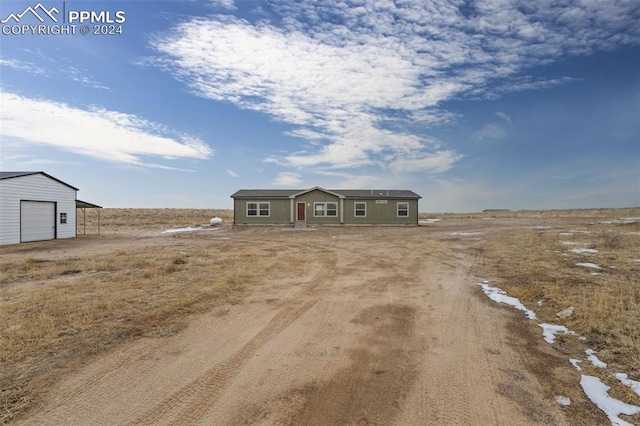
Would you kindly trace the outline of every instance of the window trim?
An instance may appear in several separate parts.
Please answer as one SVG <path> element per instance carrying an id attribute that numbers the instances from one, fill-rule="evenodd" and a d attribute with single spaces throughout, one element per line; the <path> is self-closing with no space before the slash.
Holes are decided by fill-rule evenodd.
<path id="1" fill-rule="evenodd" d="M 270 202 L 266 201 L 247 201 L 246 204 L 246 211 L 245 209 L 246 217 L 249 218 L 270 217 Z M 265 215 L 261 214 L 261 211 L 265 209 L 261 208 L 261 203 L 262 205 L 266 204 L 267 206 L 266 211 L 267 209 L 267 214 Z M 250 209 L 249 206 L 251 204 L 256 204 L 256 208 L 254 209 Z M 251 210 L 255 210 L 257 214 L 253 215 L 250 215 L 249 212 Z"/>
<path id="2" fill-rule="evenodd" d="M 360 218 L 365 217 L 367 217 L 367 203 L 365 202 L 354 202 L 354 217 Z M 359 210 L 364 210 L 364 215 L 359 215 L 357 214 Z M 357 204 L 361 204 L 365 206 L 364 207 L 363 209 L 359 209 Z"/>
<path id="3" fill-rule="evenodd" d="M 314 202 L 313 211 L 314 217 L 327 217 L 331 218 L 338 217 L 338 203 L 333 201 L 327 201 L 325 202 Z M 317 206 L 319 205 L 323 205 L 323 211 L 322 209 L 323 214 L 317 214 Z M 331 204 L 335 205 L 335 209 L 329 209 L 327 205 Z M 330 210 L 335 211 L 335 214 L 329 215 L 328 212 Z"/>
<path id="4" fill-rule="evenodd" d="M 397 202 L 396 213 L 397 211 L 397 217 L 407 218 L 410 217 L 410 209 L 409 202 Z M 401 212 L 400 207 L 401 205 L 405 205 L 407 207 L 401 211 L 406 211 L 406 214 L 402 215 L 399 213 Z"/>

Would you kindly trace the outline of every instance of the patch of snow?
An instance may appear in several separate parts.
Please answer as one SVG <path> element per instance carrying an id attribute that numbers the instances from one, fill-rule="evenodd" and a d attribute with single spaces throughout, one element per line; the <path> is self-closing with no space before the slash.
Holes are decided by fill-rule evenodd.
<path id="1" fill-rule="evenodd" d="M 419 223 L 430 224 L 432 224 L 441 221 L 441 219 L 433 218 L 427 218 L 429 219 L 419 220 Z"/>
<path id="2" fill-rule="evenodd" d="M 555 398 L 556 402 L 563 406 L 569 406 L 571 403 L 571 401 L 569 397 L 558 395 L 556 395 Z"/>
<path id="3" fill-rule="evenodd" d="M 583 361 L 576 359 L 572 358 L 568 360 L 574 367 L 578 371 L 582 371 L 581 367 L 578 364 L 582 362 Z"/>
<path id="4" fill-rule="evenodd" d="M 632 415 L 640 413 L 640 407 L 628 404 L 609 396 L 607 391 L 611 388 L 603 383 L 597 377 L 582 375 L 580 384 L 588 398 L 601 410 L 605 413 L 613 426 L 634 426 L 618 417 L 621 414 Z"/>
<path id="5" fill-rule="evenodd" d="M 587 253 L 589 254 L 593 254 L 598 253 L 598 250 L 597 249 L 579 248 L 573 248 L 571 251 L 571 252 L 579 254 Z"/>
<path id="6" fill-rule="evenodd" d="M 543 300 L 538 300 L 537 302 L 537 306 L 543 306 Z"/>
<path id="7" fill-rule="evenodd" d="M 507 304 L 515 308 L 524 312 L 528 319 L 536 319 L 536 314 L 532 311 L 526 308 L 517 298 L 509 296 L 507 294 L 505 291 L 499 288 L 490 286 L 485 283 L 480 284 L 484 292 L 490 299 L 495 301 L 495 302 Z"/>
<path id="8" fill-rule="evenodd" d="M 543 337 L 546 342 L 552 345 L 555 341 L 556 334 L 561 332 L 565 334 L 575 334 L 574 332 L 561 325 L 558 325 L 543 323 L 537 325 L 543 329 Z"/>
<path id="9" fill-rule="evenodd" d="M 603 275 L 601 273 L 593 272 L 591 272 L 590 275 L 595 276 Z"/>
<path id="10" fill-rule="evenodd" d="M 577 245 L 577 243 L 576 242 L 566 241 L 560 241 L 561 244 L 568 245 Z"/>
<path id="11" fill-rule="evenodd" d="M 640 263 L 640 259 L 635 259 L 635 262 Z"/>
<path id="12" fill-rule="evenodd" d="M 583 263 L 576 263 L 576 266 L 580 266 L 589 268 L 598 269 L 603 269 L 596 264 L 589 262 L 585 262 Z"/>
<path id="13" fill-rule="evenodd" d="M 595 354 L 596 352 L 591 349 L 584 350 L 587 355 L 587 359 L 592 362 L 593 365 L 598 368 L 605 368 L 607 367 L 607 363 L 601 361 Z"/>
<path id="14" fill-rule="evenodd" d="M 551 226 L 537 226 L 534 228 L 539 229 L 550 229 L 553 227 Z"/>
<path id="15" fill-rule="evenodd" d="M 560 232 L 559 235 L 564 236 L 572 236 L 575 235 L 571 232 Z"/>
<path id="16" fill-rule="evenodd" d="M 482 232 L 453 232 L 448 235 L 457 236 L 471 236 L 478 235 L 482 234 Z"/>
<path id="17" fill-rule="evenodd" d="M 620 218 L 609 221 L 604 221 L 600 223 L 607 224 L 629 224 L 633 223 L 640 222 L 640 217 L 628 217 L 626 218 Z"/>
<path id="18" fill-rule="evenodd" d="M 626 234 L 631 235 L 640 235 L 640 232 L 629 232 Z"/>
<path id="19" fill-rule="evenodd" d="M 187 228 L 182 228 L 168 229 L 164 231 L 162 231 L 163 235 L 165 233 L 173 233 L 192 232 L 197 231 L 203 229 L 200 227 L 185 227 Z"/>
<path id="20" fill-rule="evenodd" d="M 628 380 L 628 375 L 624 373 L 618 373 L 614 375 L 622 384 L 626 386 L 631 388 L 639 397 L 640 395 L 640 382 L 629 379 Z"/>

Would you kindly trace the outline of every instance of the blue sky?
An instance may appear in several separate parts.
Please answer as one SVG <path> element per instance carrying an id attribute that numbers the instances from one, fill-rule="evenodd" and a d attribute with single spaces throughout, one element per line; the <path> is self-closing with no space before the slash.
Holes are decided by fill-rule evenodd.
<path id="1" fill-rule="evenodd" d="M 11 18 L 39 2 L 1 1 L 0 76 L 0 169 L 7 171 L 42 170 L 80 189 L 78 198 L 108 207 L 231 208 L 230 194 L 241 188 L 275 188 L 410 189 L 422 195 L 421 212 L 470 212 L 488 208 L 539 209 L 640 206 L 640 6 L 636 0 L 604 1 L 593 0 L 375 1 L 128 1 L 41 1 L 58 22 L 46 17 L 43 25 L 70 25 L 70 11 L 108 12 L 112 22 L 120 11 L 125 22 L 112 24 L 123 34 L 91 34 L 98 23 L 85 22 L 91 33 L 82 35 L 78 21 L 75 34 L 50 35 L 22 33 L 21 25 L 40 24 L 32 14 Z"/>

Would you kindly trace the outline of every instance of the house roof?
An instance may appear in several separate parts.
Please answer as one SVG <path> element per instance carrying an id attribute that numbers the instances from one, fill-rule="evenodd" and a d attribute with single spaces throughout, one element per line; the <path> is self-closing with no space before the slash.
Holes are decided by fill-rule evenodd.
<path id="1" fill-rule="evenodd" d="M 68 187 L 78 191 L 78 188 L 72 186 L 44 172 L 40 171 L 25 171 L 19 172 L 13 171 L 15 172 L 0 172 L 0 180 L 20 177 L 39 174 L 58 182 Z"/>
<path id="2" fill-rule="evenodd" d="M 334 189 L 329 190 L 318 187 L 308 189 L 241 189 L 230 196 L 235 199 L 240 198 L 270 199 L 277 198 L 291 198 L 317 189 L 337 196 L 352 199 L 363 199 L 382 198 L 391 199 L 395 198 L 400 199 L 419 199 L 422 197 L 411 190 L 356 190 Z"/>

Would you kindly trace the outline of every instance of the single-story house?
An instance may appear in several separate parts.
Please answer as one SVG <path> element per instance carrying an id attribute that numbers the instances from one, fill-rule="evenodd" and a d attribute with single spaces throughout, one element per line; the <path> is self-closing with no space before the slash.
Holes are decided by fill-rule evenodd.
<path id="1" fill-rule="evenodd" d="M 78 189 L 41 171 L 35 172 L 0 172 L 0 245 L 76 237 L 77 233 L 76 221 L 77 219 L 76 208 L 83 208 L 83 204 L 89 204 L 76 199 Z M 102 207 L 91 204 L 95 209 Z"/>
<path id="2" fill-rule="evenodd" d="M 318 186 L 307 190 L 293 189 L 242 189 L 230 196 L 234 199 L 234 225 L 288 225 L 305 224 L 340 225 L 418 225 L 418 200 L 422 197 L 409 190 L 359 190 L 325 189 Z"/>

